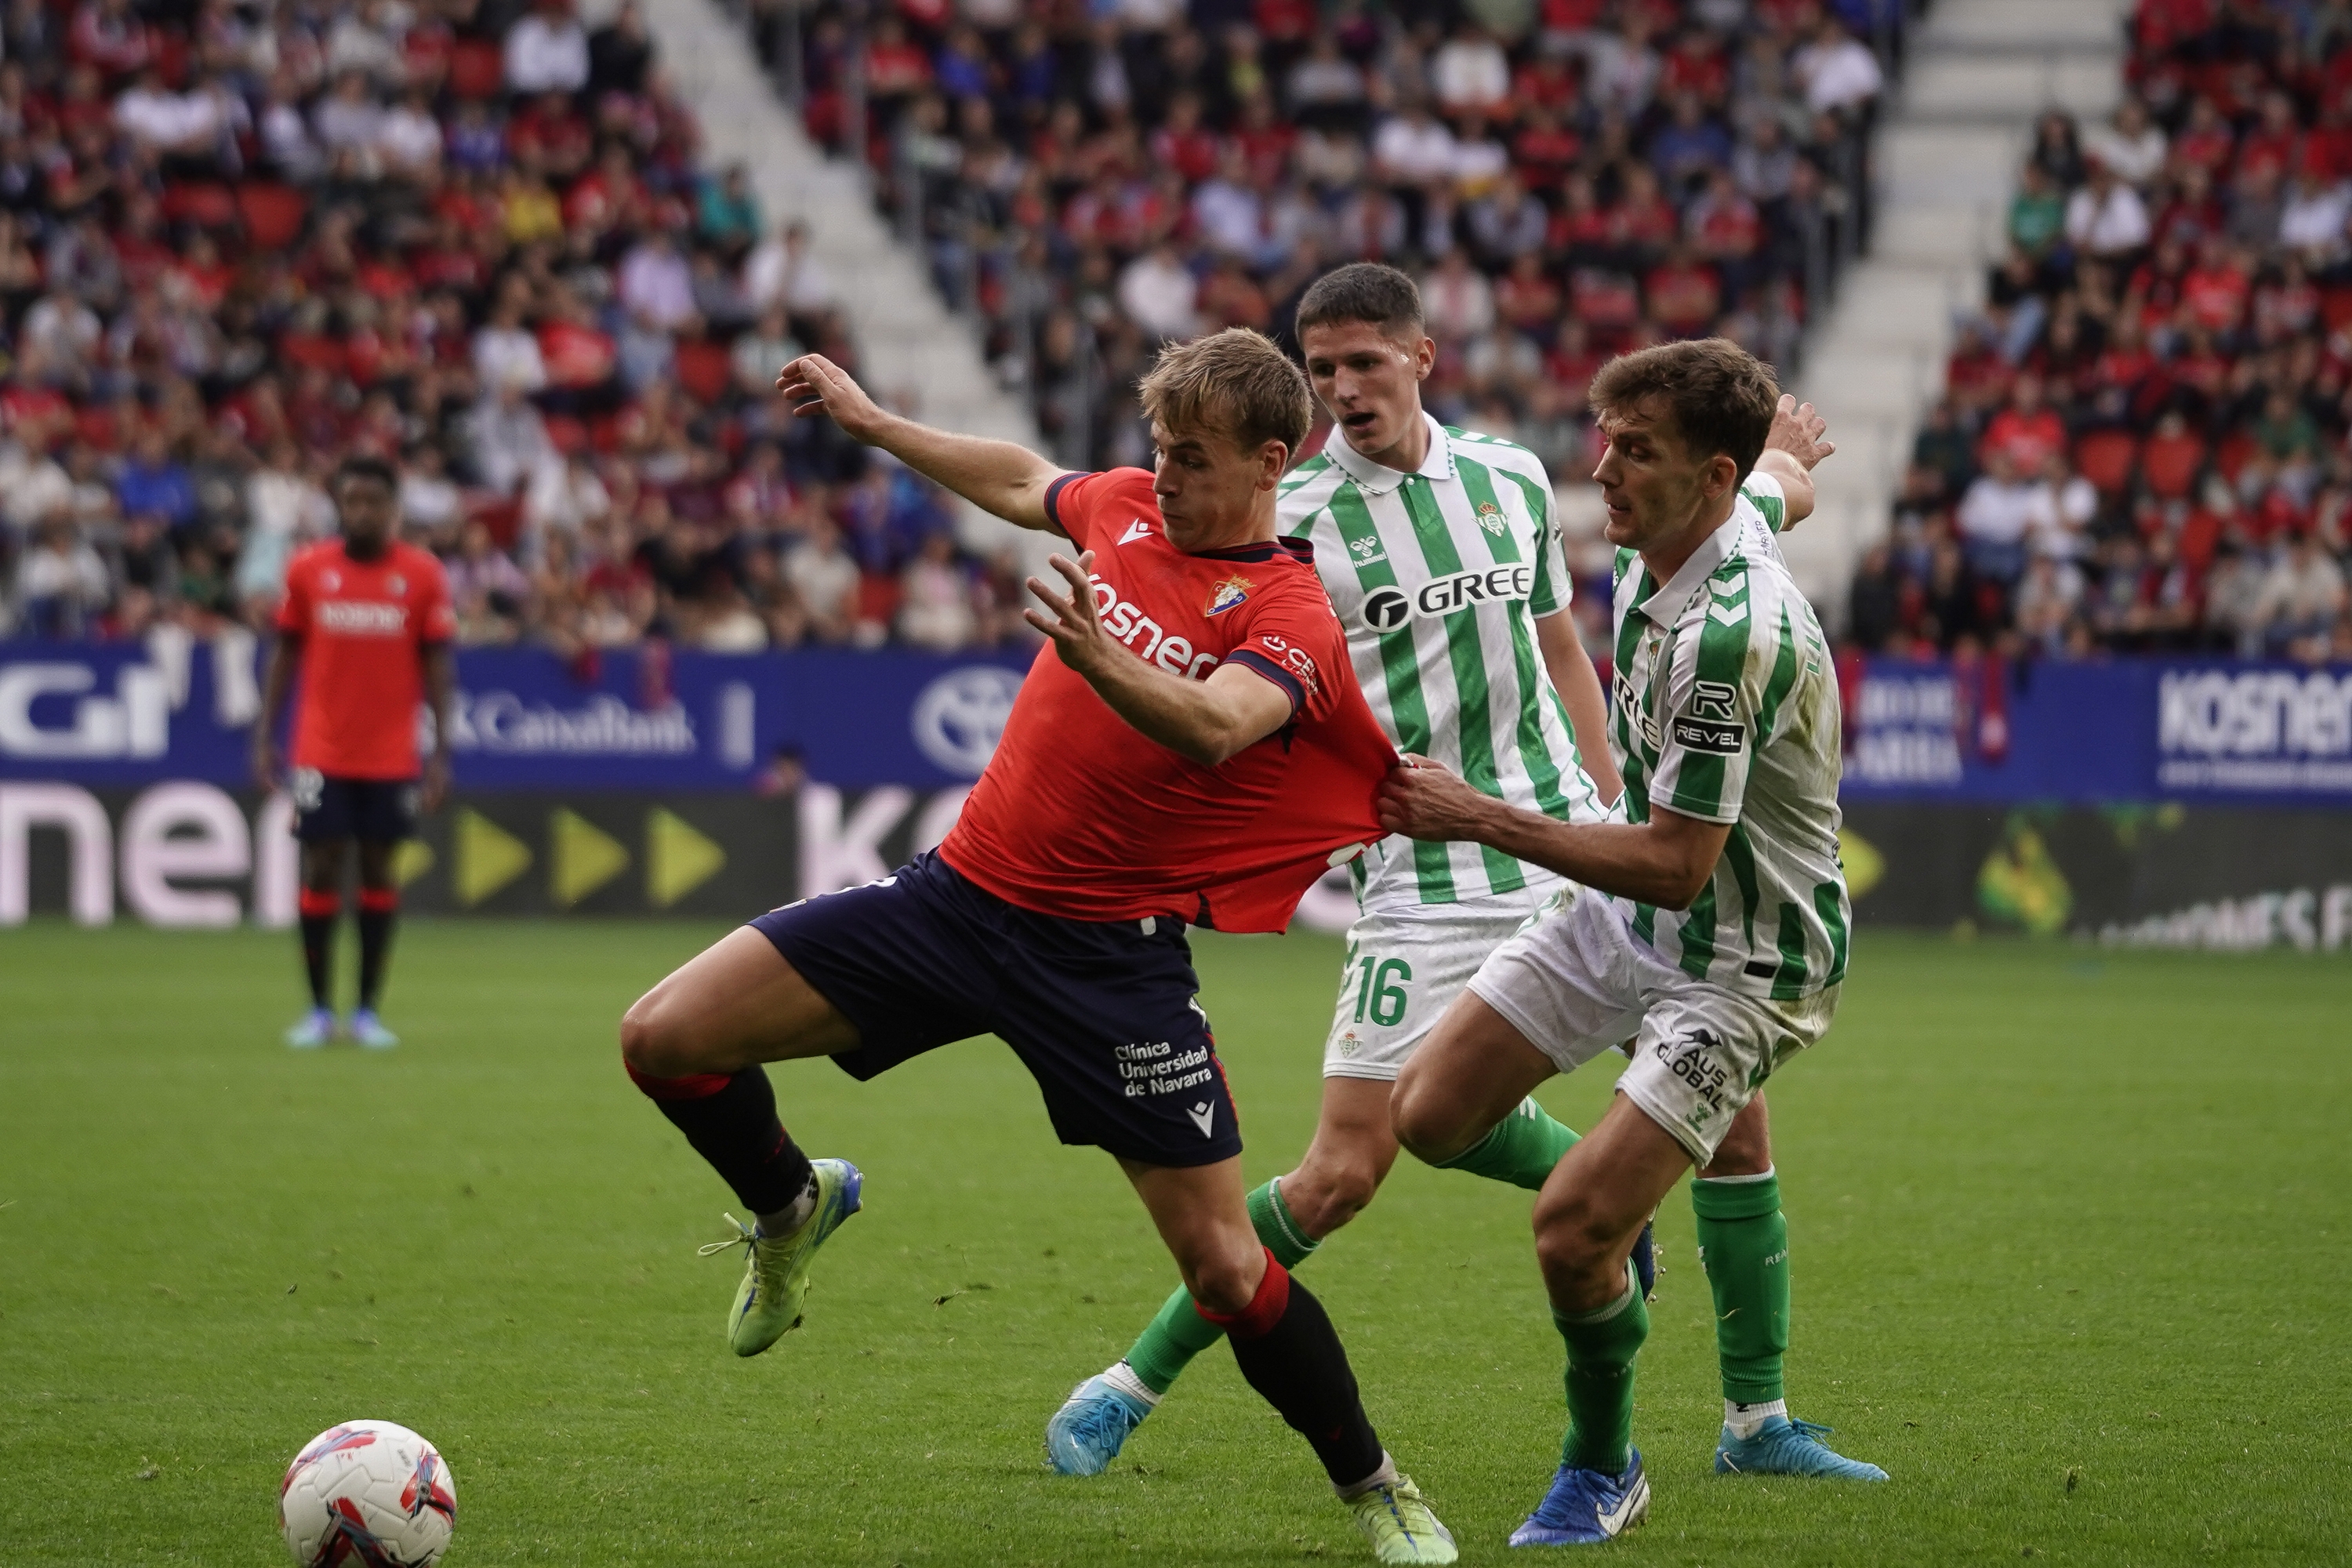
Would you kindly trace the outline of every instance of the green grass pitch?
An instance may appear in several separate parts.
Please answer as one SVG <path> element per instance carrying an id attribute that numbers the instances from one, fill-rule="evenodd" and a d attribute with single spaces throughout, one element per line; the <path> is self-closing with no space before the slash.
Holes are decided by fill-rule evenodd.
<path id="1" fill-rule="evenodd" d="M 402 936 L 388 1016 L 409 1042 L 391 1056 L 291 1055 L 276 1042 L 299 1001 L 291 936 L 26 928 L 0 933 L 0 1552 L 7 1563 L 282 1563 L 272 1511 L 279 1470 L 302 1440 L 341 1417 L 386 1416 L 422 1429 L 451 1460 L 462 1504 L 451 1564 L 1282 1563 L 1369 1561 L 1308 1454 L 1213 1351 L 1105 1478 L 1072 1482 L 1042 1469 L 1041 1425 L 1072 1384 L 1122 1351 L 1172 1274 L 1108 1160 L 1056 1145 L 1018 1064 L 989 1042 L 950 1048 L 863 1088 L 822 1062 L 775 1070 L 785 1118 L 812 1150 L 863 1164 L 869 1205 L 821 1260 L 807 1329 L 749 1363 L 726 1354 L 720 1330 L 738 1265 L 694 1257 L 731 1200 L 618 1070 L 613 1024 L 631 996 L 715 933 L 681 925 L 415 923 Z M 1718 1407 L 1708 1304 L 1682 1192 L 1660 1215 L 1664 1277 L 1636 1416 L 1655 1490 L 1651 1524 L 1608 1552 L 1628 1563 L 2344 1563 L 2352 1391 L 2346 1113 L 2352 1066 L 2352 987 L 2342 958 L 2105 955 L 2074 947 L 1950 942 L 1864 932 L 1837 1028 L 1771 1089 L 1797 1293 L 1791 1402 L 1895 1479 L 1877 1489 L 1711 1476 Z M 1377 1205 L 1305 1269 L 1347 1338 L 1376 1424 L 1477 1563 L 1494 1563 L 1557 1459 L 1560 1354 L 1533 1271 L 1523 1194 L 1404 1161 Z M 1339 949 L 1331 941 L 1204 938 L 1200 966 L 1244 1118 L 1251 1180 L 1288 1169 L 1309 1131 Z M 1589 1125 L 1610 1089 L 1601 1067 L 1543 1095 L 1573 1125 Z"/>

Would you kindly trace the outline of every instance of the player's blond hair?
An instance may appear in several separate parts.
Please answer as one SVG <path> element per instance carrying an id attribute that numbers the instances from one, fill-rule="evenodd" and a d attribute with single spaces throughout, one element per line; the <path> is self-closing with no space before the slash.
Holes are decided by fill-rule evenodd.
<path id="1" fill-rule="evenodd" d="M 1661 343 L 1612 359 L 1593 377 L 1588 395 L 1591 405 L 1604 419 L 1639 412 L 1654 417 L 1658 403 L 1690 454 L 1703 460 L 1719 453 L 1731 457 L 1738 468 L 1738 481 L 1745 481 L 1766 444 L 1780 395 L 1772 368 L 1726 338 Z"/>
<path id="2" fill-rule="evenodd" d="M 1170 433 L 1213 433 L 1228 438 L 1248 452 L 1269 441 L 1281 442 L 1291 456 L 1297 454 L 1312 426 L 1312 399 L 1304 374 L 1267 338 L 1250 329 L 1235 327 L 1164 348 L 1138 387 L 1142 412 Z"/>

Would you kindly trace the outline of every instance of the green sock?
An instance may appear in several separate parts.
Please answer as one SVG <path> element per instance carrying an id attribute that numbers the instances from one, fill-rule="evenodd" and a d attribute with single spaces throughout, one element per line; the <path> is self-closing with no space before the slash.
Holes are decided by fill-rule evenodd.
<path id="1" fill-rule="evenodd" d="M 1621 1475 L 1630 1461 L 1635 1358 L 1649 1331 L 1649 1313 L 1629 1268 L 1627 1294 L 1595 1313 L 1570 1315 L 1554 1310 L 1554 1321 L 1569 1349 L 1565 1380 L 1570 1423 L 1562 1447 L 1562 1464 Z"/>
<path id="2" fill-rule="evenodd" d="M 1476 1144 L 1450 1159 L 1438 1163 L 1440 1168 L 1463 1170 L 1529 1190 L 1540 1190 L 1570 1147 L 1578 1142 L 1579 1134 L 1549 1116 L 1538 1104 L 1528 1098 Z"/>
<path id="3" fill-rule="evenodd" d="M 1222 1338 L 1224 1331 L 1201 1316 L 1187 1290 L 1180 1284 L 1123 1358 L 1139 1379 L 1155 1393 L 1164 1394 L 1192 1358 Z M 1319 1241 L 1307 1238 L 1282 1199 L 1276 1181 L 1270 1181 L 1247 1194 L 1246 1205 L 1256 1235 L 1286 1269 L 1295 1268 L 1319 1247 Z"/>
<path id="4" fill-rule="evenodd" d="M 1783 1399 L 1783 1363 L 1789 1338 L 1790 1294 L 1787 1225 L 1780 1207 L 1777 1177 L 1769 1173 L 1758 1180 L 1695 1180 L 1691 1187 L 1700 1253 L 1714 1299 L 1723 1389 L 1726 1399 L 1747 1405 Z"/>

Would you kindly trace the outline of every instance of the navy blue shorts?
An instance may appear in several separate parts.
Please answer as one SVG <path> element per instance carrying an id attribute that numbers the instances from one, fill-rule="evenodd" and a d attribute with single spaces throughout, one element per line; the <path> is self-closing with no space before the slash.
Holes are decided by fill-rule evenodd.
<path id="1" fill-rule="evenodd" d="M 772 911 L 751 922 L 860 1032 L 861 1045 L 832 1059 L 861 1081 L 940 1046 L 991 1032 L 1005 1039 L 1034 1077 L 1057 1134 L 1065 1143 L 1096 1145 L 1118 1157 L 1160 1166 L 1193 1167 L 1237 1156 L 1242 1147 L 1233 1103 L 1198 993 L 1182 921 L 1170 916 L 1115 922 L 1080 921 L 1027 911 L 995 898 L 929 851 L 880 882 L 817 897 Z"/>
<path id="2" fill-rule="evenodd" d="M 326 775 L 314 769 L 298 768 L 292 771 L 289 783 L 296 810 L 295 837 L 304 842 L 354 840 L 368 842 L 398 842 L 414 837 L 419 791 L 417 780 L 363 779 Z"/>

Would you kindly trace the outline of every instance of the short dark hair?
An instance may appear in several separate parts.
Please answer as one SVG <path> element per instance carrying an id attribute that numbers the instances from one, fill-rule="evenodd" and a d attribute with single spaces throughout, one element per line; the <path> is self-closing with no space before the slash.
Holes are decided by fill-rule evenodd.
<path id="1" fill-rule="evenodd" d="M 399 483 L 397 472 L 388 460 L 379 456 L 364 453 L 353 453 L 343 458 L 337 466 L 334 477 L 336 488 L 353 479 L 376 480 L 396 492 Z"/>
<path id="2" fill-rule="evenodd" d="M 1659 344 L 1610 360 L 1592 379 L 1588 397 L 1592 406 L 1603 417 L 1631 414 L 1656 399 L 1664 402 L 1666 416 L 1688 448 L 1701 456 L 1728 455 L 1738 468 L 1736 482 L 1744 481 L 1765 447 L 1780 395 L 1772 368 L 1728 339 L 1713 338 Z"/>
<path id="3" fill-rule="evenodd" d="M 1213 432 L 1229 437 L 1246 451 L 1271 440 L 1282 442 L 1292 458 L 1297 455 L 1312 426 L 1313 402 L 1303 373 L 1268 338 L 1248 328 L 1234 327 L 1163 349 L 1138 388 L 1142 413 L 1172 432 Z"/>
<path id="4" fill-rule="evenodd" d="M 1412 279 L 1398 268 L 1381 263 L 1358 262 L 1342 266 L 1317 279 L 1303 294 L 1296 311 L 1295 331 L 1301 339 L 1311 326 L 1346 322 L 1368 322 L 1393 335 L 1421 335 L 1424 319 L 1421 294 Z"/>

